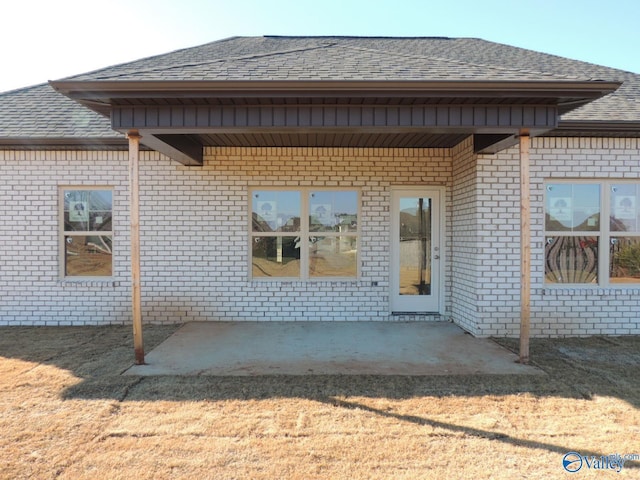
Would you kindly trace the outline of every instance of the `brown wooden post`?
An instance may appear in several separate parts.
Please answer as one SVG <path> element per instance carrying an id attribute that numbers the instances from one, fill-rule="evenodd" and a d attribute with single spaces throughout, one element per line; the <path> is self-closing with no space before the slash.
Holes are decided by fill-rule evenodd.
<path id="1" fill-rule="evenodd" d="M 144 365 L 144 347 L 142 325 L 141 302 L 140 271 L 140 244 L 139 221 L 139 166 L 140 136 L 137 130 L 130 130 L 127 135 L 129 142 L 129 172 L 130 194 L 130 229 L 131 251 L 131 274 L 132 296 L 132 313 L 135 357 L 135 365 Z"/>
<path id="2" fill-rule="evenodd" d="M 528 132 L 522 131 L 519 136 L 520 156 L 520 190 L 521 194 L 520 229 L 521 240 L 520 244 L 521 248 L 521 282 L 520 301 L 521 305 L 520 322 L 520 337 L 519 360 L 523 365 L 529 363 L 530 312 L 531 274 L 531 257 L 530 208 L 530 175 L 529 171 L 530 157 L 530 137 Z"/>

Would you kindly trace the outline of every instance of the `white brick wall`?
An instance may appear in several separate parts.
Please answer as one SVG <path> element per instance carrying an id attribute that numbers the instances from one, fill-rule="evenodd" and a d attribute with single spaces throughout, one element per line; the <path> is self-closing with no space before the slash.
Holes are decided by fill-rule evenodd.
<path id="1" fill-rule="evenodd" d="M 140 178 L 143 320 L 162 323 L 201 320 L 388 320 L 390 193 L 391 185 L 451 185 L 451 156 L 447 149 L 388 149 L 206 148 L 204 168 L 186 168 L 154 152 L 142 152 Z M 0 152 L 0 167 L 3 179 L 1 220 L 3 280 L 1 284 L 0 324 L 96 324 L 130 322 L 127 166 L 127 152 L 4 152 Z M 252 186 L 278 186 L 358 187 L 362 194 L 361 278 L 356 281 L 290 282 L 254 282 L 248 280 L 248 189 Z M 58 185 L 110 185 L 114 187 L 114 241 L 115 277 L 113 282 L 84 282 L 62 281 L 58 278 Z"/>
<path id="2" fill-rule="evenodd" d="M 452 274 L 451 299 L 452 303 L 450 311 L 455 322 L 471 333 L 475 334 L 479 333 L 478 318 L 478 292 L 480 279 L 479 274 L 480 263 L 478 253 L 478 174 L 476 164 L 476 157 L 473 153 L 471 138 L 453 149 L 452 174 L 453 178 L 452 187 L 452 255 L 451 268 Z"/>
<path id="3" fill-rule="evenodd" d="M 594 138 L 533 138 L 531 156 L 532 259 L 531 336 L 607 335 L 640 334 L 640 288 L 544 288 L 544 180 L 568 178 L 577 179 L 640 178 L 640 139 Z M 481 282 L 478 293 L 478 336 L 517 336 L 519 332 L 519 271 L 519 149 L 515 147 L 494 155 L 482 155 L 478 157 L 479 221 L 479 260 L 482 265 Z"/>
<path id="4" fill-rule="evenodd" d="M 56 151 L 46 152 L 0 151 L 0 324 L 43 325 L 130 323 L 129 290 L 124 282 L 128 271 L 128 202 L 127 154 L 123 152 L 78 152 Z M 114 220 L 114 228 L 117 232 L 114 239 L 114 268 L 116 281 L 111 283 L 96 281 L 77 283 L 61 282 L 59 278 L 58 243 L 58 186 L 63 185 L 108 185 L 114 188 L 114 209 L 119 213 Z"/>
<path id="5" fill-rule="evenodd" d="M 200 320 L 389 320 L 389 316 L 388 293 L 390 190 L 393 185 L 442 185 L 446 186 L 445 297 L 446 316 L 476 335 L 519 335 L 519 226 L 518 147 L 497 155 L 473 155 L 471 138 L 452 149 L 207 148 L 203 168 L 186 168 L 155 152 L 143 152 L 141 164 L 141 219 L 143 315 L 147 322 L 176 322 Z M 130 323 L 127 152 L 28 152 L 0 151 L 0 325 Z M 253 282 L 248 280 L 247 190 L 250 186 L 353 186 L 362 190 L 361 243 L 362 278 L 352 282 Z M 550 178 L 640 178 L 640 156 L 638 139 L 574 139 L 552 138 L 532 140 L 532 335 L 640 334 L 640 289 L 554 290 L 543 286 L 543 181 Z M 62 282 L 58 277 L 58 187 L 62 185 L 108 185 L 114 188 L 114 281 Z"/>

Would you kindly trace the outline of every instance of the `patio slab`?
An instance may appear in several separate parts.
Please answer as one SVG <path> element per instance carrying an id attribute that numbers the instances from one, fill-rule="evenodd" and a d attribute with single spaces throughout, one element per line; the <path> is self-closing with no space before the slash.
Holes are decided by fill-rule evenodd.
<path id="1" fill-rule="evenodd" d="M 474 338 L 452 323 L 444 322 L 197 322 L 185 324 L 170 337 L 146 355 L 146 365 L 134 365 L 124 373 L 130 375 L 203 375 L 226 376 L 283 375 L 402 375 L 539 374 L 543 372 L 537 368 L 516 363 L 517 356 L 489 339 Z"/>

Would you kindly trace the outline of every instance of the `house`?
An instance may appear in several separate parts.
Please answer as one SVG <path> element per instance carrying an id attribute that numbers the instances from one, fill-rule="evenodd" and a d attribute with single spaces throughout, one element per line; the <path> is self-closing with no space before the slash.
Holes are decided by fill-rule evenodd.
<path id="1" fill-rule="evenodd" d="M 228 39 L 0 94 L 0 233 L 1 237 L 0 322 L 5 325 L 67 325 L 127 323 L 152 322 L 278 320 L 451 320 L 476 336 L 546 336 L 640 334 L 640 75 L 473 38 L 260 37 Z"/>

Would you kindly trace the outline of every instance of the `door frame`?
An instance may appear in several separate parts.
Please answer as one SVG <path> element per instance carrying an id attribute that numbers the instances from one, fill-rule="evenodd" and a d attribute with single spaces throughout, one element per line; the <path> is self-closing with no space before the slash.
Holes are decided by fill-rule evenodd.
<path id="1" fill-rule="evenodd" d="M 444 314 L 445 306 L 445 271 L 446 253 L 445 244 L 446 234 L 445 230 L 446 220 L 445 196 L 446 187 L 442 186 L 420 185 L 412 185 L 410 186 L 392 186 L 390 192 L 390 233 L 389 237 L 390 243 L 389 270 L 389 310 L 391 314 L 414 313 L 429 313 Z M 422 312 L 395 310 L 392 302 L 393 289 L 399 285 L 394 278 L 395 266 L 399 264 L 399 249 L 394 247 L 395 238 L 399 229 L 399 222 L 400 216 L 394 210 L 396 196 L 403 194 L 436 198 L 439 207 L 432 217 L 432 225 L 437 225 L 438 230 L 436 239 L 432 243 L 432 270 L 431 274 L 433 283 L 433 278 L 437 279 L 435 298 L 437 303 L 437 309 Z M 440 256 L 434 264 L 433 260 L 435 255 Z"/>

